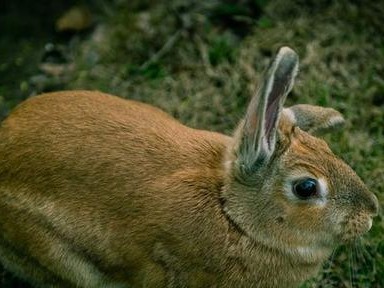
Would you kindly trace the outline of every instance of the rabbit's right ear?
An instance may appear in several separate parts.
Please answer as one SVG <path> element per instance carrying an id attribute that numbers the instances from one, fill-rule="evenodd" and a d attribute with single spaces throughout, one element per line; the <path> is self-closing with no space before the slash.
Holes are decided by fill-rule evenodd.
<path id="1" fill-rule="evenodd" d="M 293 125 L 297 126 L 301 129 L 311 134 L 317 135 L 326 133 L 335 130 L 343 125 L 345 121 L 341 113 L 337 111 L 332 108 L 303 104 L 299 104 L 283 109 L 283 113 L 287 120 L 289 120 Z"/>
<path id="2" fill-rule="evenodd" d="M 277 127 L 281 112 L 287 95 L 293 87 L 294 79 L 297 73 L 298 67 L 298 56 L 293 50 L 287 47 L 281 47 L 274 60 L 268 69 L 256 95 L 252 99 L 248 107 L 243 126 L 237 141 L 237 163 L 242 172 L 249 173 L 256 171 L 258 167 L 266 164 L 270 158 L 274 151 L 275 147 Z"/>

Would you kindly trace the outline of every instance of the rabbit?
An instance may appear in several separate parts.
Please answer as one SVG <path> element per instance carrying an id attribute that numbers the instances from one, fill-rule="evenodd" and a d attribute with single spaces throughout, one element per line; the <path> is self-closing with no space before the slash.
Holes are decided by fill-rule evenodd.
<path id="1" fill-rule="evenodd" d="M 332 131 L 344 122 L 343 116 L 334 109 L 308 105 L 283 106 L 287 95 L 291 91 L 298 69 L 298 55 L 290 47 L 281 47 L 267 70 L 256 94 L 251 100 L 246 112 L 232 136 L 187 127 L 159 109 L 149 105 L 94 91 L 68 91 L 49 93 L 30 98 L 20 105 L 2 122 L 0 130 L 0 261 L 5 268 L 35 287 L 245 287 L 296 287 L 316 274 L 336 246 L 357 239 L 371 228 L 373 218 L 378 212 L 378 200 L 351 168 L 331 152 L 326 143 L 315 135 Z"/>

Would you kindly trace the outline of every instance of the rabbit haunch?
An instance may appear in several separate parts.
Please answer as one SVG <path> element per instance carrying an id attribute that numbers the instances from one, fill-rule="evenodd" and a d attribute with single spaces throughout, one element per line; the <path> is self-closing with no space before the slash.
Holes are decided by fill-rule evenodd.
<path id="1" fill-rule="evenodd" d="M 293 85 L 298 65 L 298 57 L 290 48 L 282 47 L 268 69 L 257 93 L 252 99 L 245 116 L 232 137 L 212 132 L 188 128 L 157 108 L 98 92 L 82 91 L 66 91 L 36 96 L 19 105 L 0 126 L 0 261 L 8 269 L 36 287 L 295 287 L 316 273 L 335 247 L 344 241 L 350 241 L 369 230 L 378 208 L 377 200 L 351 168 L 334 155 L 324 141 L 310 134 L 330 131 L 343 121 L 342 115 L 333 109 L 307 105 L 299 105 L 282 109 L 285 99 Z M 296 187 L 313 189 L 307 195 L 305 190 L 298 192 Z"/>

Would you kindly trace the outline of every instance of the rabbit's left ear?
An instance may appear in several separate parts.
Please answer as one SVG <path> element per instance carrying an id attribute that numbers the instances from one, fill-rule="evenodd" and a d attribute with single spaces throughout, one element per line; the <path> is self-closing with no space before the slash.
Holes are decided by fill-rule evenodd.
<path id="1" fill-rule="evenodd" d="M 293 50 L 287 47 L 281 47 L 274 60 L 267 70 L 263 80 L 256 95 L 252 99 L 248 107 L 240 137 L 237 156 L 242 171 L 248 174 L 267 164 L 275 149 L 276 139 L 276 133 L 278 124 L 286 97 L 292 88 L 298 68 L 298 56 Z"/>
<path id="2" fill-rule="evenodd" d="M 331 108 L 327 108 L 313 105 L 299 104 L 300 105 L 295 105 L 288 108 L 284 108 L 283 111 L 284 118 L 290 121 L 301 129 L 311 134 L 317 135 L 326 133 L 334 130 L 342 126 L 345 121 L 341 113 Z"/>

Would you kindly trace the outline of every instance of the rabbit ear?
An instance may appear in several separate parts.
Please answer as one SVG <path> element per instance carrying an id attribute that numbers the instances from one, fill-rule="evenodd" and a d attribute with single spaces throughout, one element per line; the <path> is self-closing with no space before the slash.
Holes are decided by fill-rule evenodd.
<path id="1" fill-rule="evenodd" d="M 268 69 L 256 95 L 252 99 L 248 107 L 242 132 L 239 152 L 238 157 L 242 167 L 250 173 L 266 162 L 270 158 L 274 151 L 276 139 L 276 133 L 278 121 L 287 95 L 293 87 L 294 79 L 298 70 L 298 56 L 293 50 L 287 47 L 281 47 L 274 60 Z"/>
<path id="2" fill-rule="evenodd" d="M 309 133 L 317 135 L 326 133 L 336 129 L 342 126 L 345 121 L 341 113 L 331 108 L 302 104 L 292 106 L 283 110 L 283 114 L 295 125 L 301 129 Z"/>

